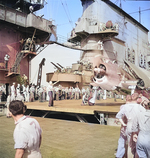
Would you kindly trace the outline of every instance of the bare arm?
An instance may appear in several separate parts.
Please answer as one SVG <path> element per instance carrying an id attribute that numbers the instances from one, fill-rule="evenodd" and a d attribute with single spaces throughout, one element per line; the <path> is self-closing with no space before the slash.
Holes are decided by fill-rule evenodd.
<path id="1" fill-rule="evenodd" d="M 137 142 L 137 138 L 138 136 L 139 135 L 135 134 L 133 136 L 133 141 L 136 142 Z"/>
<path id="2" fill-rule="evenodd" d="M 24 153 L 24 149 L 16 149 L 16 151 L 15 158 L 22 158 Z"/>
<path id="3" fill-rule="evenodd" d="M 119 119 L 116 118 L 114 122 L 114 123 L 118 124 L 120 122 Z"/>
<path id="4" fill-rule="evenodd" d="M 59 81 L 59 80 L 54 83 L 52 84 L 54 85 L 58 83 Z"/>
<path id="5" fill-rule="evenodd" d="M 127 126 L 122 119 L 119 119 L 119 120 L 123 126 Z"/>

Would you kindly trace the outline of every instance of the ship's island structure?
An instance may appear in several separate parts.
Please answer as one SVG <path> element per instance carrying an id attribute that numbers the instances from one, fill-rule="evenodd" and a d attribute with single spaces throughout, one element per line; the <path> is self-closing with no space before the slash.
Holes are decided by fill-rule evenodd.
<path id="1" fill-rule="evenodd" d="M 87 87 L 91 82 L 91 76 L 93 76 L 93 71 L 95 67 L 94 63 L 97 56 L 104 65 L 108 63 L 114 64 L 114 63 L 126 71 L 127 74 L 131 76 L 126 79 L 127 81 L 130 77 L 139 81 L 139 84 L 148 87 L 150 86 L 149 82 L 150 72 L 150 50 L 148 40 L 148 32 L 150 31 L 137 21 L 124 11 L 109 0 L 104 1 L 102 0 L 81 0 L 83 8 L 83 13 L 76 23 L 76 27 L 72 30 L 71 35 L 67 42 L 64 45 L 72 48 L 81 50 L 81 59 L 76 63 L 72 64 L 72 69 L 68 68 L 65 68 L 58 64 L 52 63 L 57 69 L 57 71 L 53 73 L 47 73 L 47 81 L 51 81 L 55 82 L 58 81 L 66 86 L 74 86 L 77 84 L 81 87 Z M 146 78 L 147 79 L 143 82 L 142 78 Z M 128 67 L 129 72 L 125 69 Z M 115 72 L 116 70 L 112 70 Z"/>
<path id="2" fill-rule="evenodd" d="M 30 76 L 30 62 L 32 58 L 36 56 L 39 50 L 40 50 L 40 52 L 43 47 L 44 46 L 39 43 L 45 42 L 49 40 L 51 36 L 53 27 L 52 22 L 34 14 L 34 12 L 39 10 L 43 8 L 44 6 L 45 0 L 19 0 L 21 1 L 15 0 L 1 0 L 0 3 L 0 84 L 6 86 L 6 92 L 8 95 L 8 91 L 9 85 L 10 85 L 14 82 L 19 82 L 20 76 L 25 76 L 28 80 Z"/>

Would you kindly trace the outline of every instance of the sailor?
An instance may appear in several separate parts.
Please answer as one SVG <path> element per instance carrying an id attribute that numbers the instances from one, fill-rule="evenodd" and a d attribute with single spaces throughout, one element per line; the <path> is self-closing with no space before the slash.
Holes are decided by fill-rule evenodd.
<path id="1" fill-rule="evenodd" d="M 83 86 L 81 90 L 82 96 L 86 91 L 84 87 Z"/>
<path id="2" fill-rule="evenodd" d="M 130 141 L 132 132 L 133 132 L 133 128 L 132 127 L 135 122 L 135 120 L 137 116 L 136 117 L 136 112 L 138 109 L 139 104 L 137 104 L 137 99 L 139 98 L 139 94 L 137 93 L 133 93 L 131 96 L 132 102 L 131 102 L 128 104 L 124 104 L 123 106 L 118 113 L 117 112 L 116 118 L 118 118 L 121 123 L 125 128 L 126 126 L 126 133 L 128 145 L 128 157 L 131 157 L 129 156 L 133 157 L 133 155 L 131 151 Z M 127 119 L 127 123 L 124 122 L 122 118 L 122 116 L 123 116 L 125 115 Z"/>
<path id="3" fill-rule="evenodd" d="M 31 7 L 30 5 L 29 10 L 32 14 L 34 10 L 33 6 L 32 5 Z"/>
<path id="4" fill-rule="evenodd" d="M 71 85 L 68 91 L 69 93 L 69 99 L 73 99 L 71 98 L 72 94 L 72 88 Z"/>
<path id="5" fill-rule="evenodd" d="M 2 93 L 2 87 L 0 85 L 0 101 L 1 103 Z"/>
<path id="6" fill-rule="evenodd" d="M 47 88 L 48 89 L 47 87 L 46 89 L 46 94 L 47 92 L 46 97 L 46 101 L 49 101 L 49 96 Z"/>
<path id="7" fill-rule="evenodd" d="M 16 100 L 24 101 L 24 98 L 21 94 L 20 84 L 18 84 L 16 88 Z"/>
<path id="8" fill-rule="evenodd" d="M 8 118 L 12 117 L 10 115 L 9 107 L 10 101 L 11 103 L 11 98 L 10 93 L 7 97 L 7 101 L 5 105 L 6 105 L 6 117 Z"/>
<path id="9" fill-rule="evenodd" d="M 57 102 L 59 99 L 59 87 L 57 86 L 56 85 L 54 89 L 55 89 L 56 98 L 55 98 Z"/>
<path id="10" fill-rule="evenodd" d="M 39 98 L 39 86 L 35 86 L 35 100 L 38 100 Z"/>
<path id="11" fill-rule="evenodd" d="M 97 100 L 100 100 L 100 94 L 101 90 L 99 89 L 97 93 Z"/>
<path id="12" fill-rule="evenodd" d="M 89 87 L 87 87 L 85 93 L 87 93 L 88 97 L 90 95 L 90 91 Z"/>
<path id="13" fill-rule="evenodd" d="M 30 95 L 29 92 L 29 85 L 27 85 L 26 88 L 26 96 L 25 101 L 28 102 L 29 102 Z"/>
<path id="14" fill-rule="evenodd" d="M 43 102 L 43 90 L 44 92 L 43 87 L 42 85 L 39 89 L 39 94 L 38 92 L 39 96 L 39 101 L 42 102 Z"/>
<path id="15" fill-rule="evenodd" d="M 2 85 L 0 88 L 0 102 L 5 100 L 6 94 L 6 90 L 4 86 Z"/>
<path id="16" fill-rule="evenodd" d="M 25 88 L 24 84 L 22 84 L 22 91 L 24 99 L 24 102 L 27 94 L 26 91 L 26 86 Z"/>
<path id="17" fill-rule="evenodd" d="M 135 134 L 133 135 L 133 139 L 136 143 L 136 147 L 137 153 L 140 158 L 149 158 L 150 156 L 150 147 L 149 142 L 150 144 L 150 138 L 149 134 L 150 130 L 150 116 L 149 101 L 146 97 L 142 96 L 141 99 L 142 99 L 141 101 L 143 102 L 139 103 L 143 106 L 138 105 L 140 106 L 136 107 L 137 115 L 135 116 L 137 116 L 134 123 L 132 127 L 133 132 L 138 133 L 138 137 L 137 134 Z M 145 107 L 145 109 L 142 108 Z"/>
<path id="18" fill-rule="evenodd" d="M 118 142 L 118 146 L 116 154 L 116 158 L 122 158 L 125 154 L 125 146 L 127 139 L 126 130 L 126 126 L 123 126 L 121 123 L 120 136 Z M 132 100 L 131 95 L 127 95 L 126 98 L 126 104 L 132 103 L 131 102 Z M 123 115 L 122 118 L 123 122 L 126 123 L 127 123 L 127 119 L 125 115 Z M 122 107 L 123 109 L 124 104 L 120 107 L 120 111 Z M 116 120 L 117 125 L 119 121 L 120 120 Z"/>
<path id="19" fill-rule="evenodd" d="M 53 86 L 59 82 L 59 80 L 54 83 L 51 82 L 53 81 L 50 81 L 48 86 L 47 89 L 47 93 L 49 96 L 49 105 L 47 106 L 53 106 L 54 94 L 53 95 L 54 89 L 54 87 Z"/>
<path id="20" fill-rule="evenodd" d="M 114 27 L 116 31 L 119 31 L 119 26 L 117 22 Z"/>
<path id="21" fill-rule="evenodd" d="M 93 87 L 91 91 L 92 97 L 91 95 L 91 99 L 89 99 L 89 105 L 94 105 L 95 103 L 96 98 L 97 94 L 98 87 Z"/>
<path id="22" fill-rule="evenodd" d="M 74 99 L 75 93 L 75 88 L 72 87 L 72 89 L 71 98 Z"/>
<path id="23" fill-rule="evenodd" d="M 11 87 L 11 101 L 15 100 L 16 94 L 15 86 L 15 82 L 14 82 Z"/>
<path id="24" fill-rule="evenodd" d="M 27 107 L 25 106 L 23 102 L 16 100 L 11 102 L 10 103 L 9 108 L 11 115 L 15 122 L 16 127 L 15 128 L 13 136 L 14 136 L 14 140 L 15 144 L 14 147 L 16 150 L 15 157 L 17 158 L 21 157 L 19 158 L 42 158 L 40 151 L 41 140 L 42 136 L 41 137 L 42 132 L 41 128 L 37 120 L 35 119 L 24 115 L 25 112 Z"/>
<path id="25" fill-rule="evenodd" d="M 35 90 L 34 85 L 31 85 L 30 89 L 29 87 L 30 97 L 30 102 L 33 102 L 34 100 L 34 94 Z"/>
<path id="26" fill-rule="evenodd" d="M 66 88 L 62 87 L 62 93 L 61 100 L 65 99 L 65 89 Z"/>
<path id="27" fill-rule="evenodd" d="M 5 63 L 5 67 L 7 70 L 8 66 L 8 62 L 10 57 L 7 53 L 4 58 Z"/>
<path id="28" fill-rule="evenodd" d="M 107 96 L 107 92 L 108 91 L 104 90 L 103 100 L 106 100 Z"/>
<path id="29" fill-rule="evenodd" d="M 73 30 L 71 32 L 71 37 L 74 37 L 75 35 L 75 28 L 73 28 Z"/>
<path id="30" fill-rule="evenodd" d="M 68 99 L 68 87 L 66 87 L 65 90 L 65 99 Z"/>
<path id="31" fill-rule="evenodd" d="M 103 50 L 103 43 L 100 39 L 98 42 L 98 50 Z"/>
<path id="32" fill-rule="evenodd" d="M 46 101 L 47 93 L 46 86 L 43 86 L 43 101 Z"/>
<path id="33" fill-rule="evenodd" d="M 88 94 L 87 93 L 83 93 L 82 100 L 82 104 L 80 105 L 87 105 L 88 101 Z"/>
<path id="34" fill-rule="evenodd" d="M 80 91 L 80 98 L 82 98 L 85 92 L 86 91 L 84 87 L 82 87 L 82 89 Z"/>
<path id="35" fill-rule="evenodd" d="M 18 84 L 16 88 L 16 92 L 17 96 L 20 95 L 20 84 Z"/>
<path id="36" fill-rule="evenodd" d="M 63 95 L 62 90 L 62 86 L 59 84 L 58 88 L 59 86 L 59 100 L 63 99 L 62 98 L 62 93 Z"/>
<path id="37" fill-rule="evenodd" d="M 29 50 L 31 42 L 32 41 L 31 38 L 27 38 L 29 39 L 26 39 L 24 46 L 24 50 Z"/>
<path id="38" fill-rule="evenodd" d="M 78 86 L 78 84 L 74 90 L 75 92 L 75 99 L 79 100 L 77 99 L 79 99 L 80 90 Z"/>
<path id="39" fill-rule="evenodd" d="M 47 89 L 49 97 L 49 106 L 48 104 L 49 108 L 51 106 L 53 106 L 53 90 L 54 90 L 52 81 L 50 81 L 48 86 Z"/>

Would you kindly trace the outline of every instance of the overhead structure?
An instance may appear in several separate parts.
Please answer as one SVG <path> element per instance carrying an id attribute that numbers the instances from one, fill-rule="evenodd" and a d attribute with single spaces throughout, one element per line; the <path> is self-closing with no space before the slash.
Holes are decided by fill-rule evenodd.
<path id="1" fill-rule="evenodd" d="M 44 0 L 1 0 L 0 3 L 1 4 L 8 7 L 15 9 L 28 14 L 28 13 L 32 12 L 31 13 L 39 10 L 43 8 L 45 3 L 47 2 Z"/>
<path id="2" fill-rule="evenodd" d="M 53 34 L 55 30 L 56 32 L 56 28 L 52 23 L 52 21 L 47 20 L 39 16 L 37 16 L 32 12 L 34 12 L 43 8 L 45 4 L 45 0 L 10 0 L 4 1 L 6 0 L 1 0 L 0 3 L 0 24 L 1 22 L 0 29 L 0 84 L 5 84 L 9 85 L 13 83 L 13 82 L 17 82 L 17 78 L 20 76 L 26 75 L 28 79 L 29 82 L 30 80 L 30 61 L 37 55 L 38 51 L 39 50 L 45 46 L 40 44 L 43 42 L 49 41 L 50 38 L 52 33 L 52 28 L 53 30 Z M 7 54 L 9 57 L 8 59 L 4 58 Z"/>

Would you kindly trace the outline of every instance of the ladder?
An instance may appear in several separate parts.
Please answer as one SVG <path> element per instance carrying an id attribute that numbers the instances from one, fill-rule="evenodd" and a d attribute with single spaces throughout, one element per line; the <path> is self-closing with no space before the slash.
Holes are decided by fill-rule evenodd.
<path id="1" fill-rule="evenodd" d="M 22 59 L 24 55 L 24 52 L 22 51 L 20 51 L 17 55 L 15 62 L 12 68 L 11 67 L 11 72 L 17 73 L 18 66 L 19 66 Z M 31 48 L 31 46 L 34 38 L 35 32 L 36 34 L 36 29 L 35 29 L 33 34 L 31 42 L 29 48 L 29 52 Z"/>
<path id="2" fill-rule="evenodd" d="M 17 73 L 17 70 L 20 63 L 24 55 L 24 53 L 23 52 L 19 52 L 17 55 L 15 62 L 12 68 L 11 67 L 11 71 Z"/>

